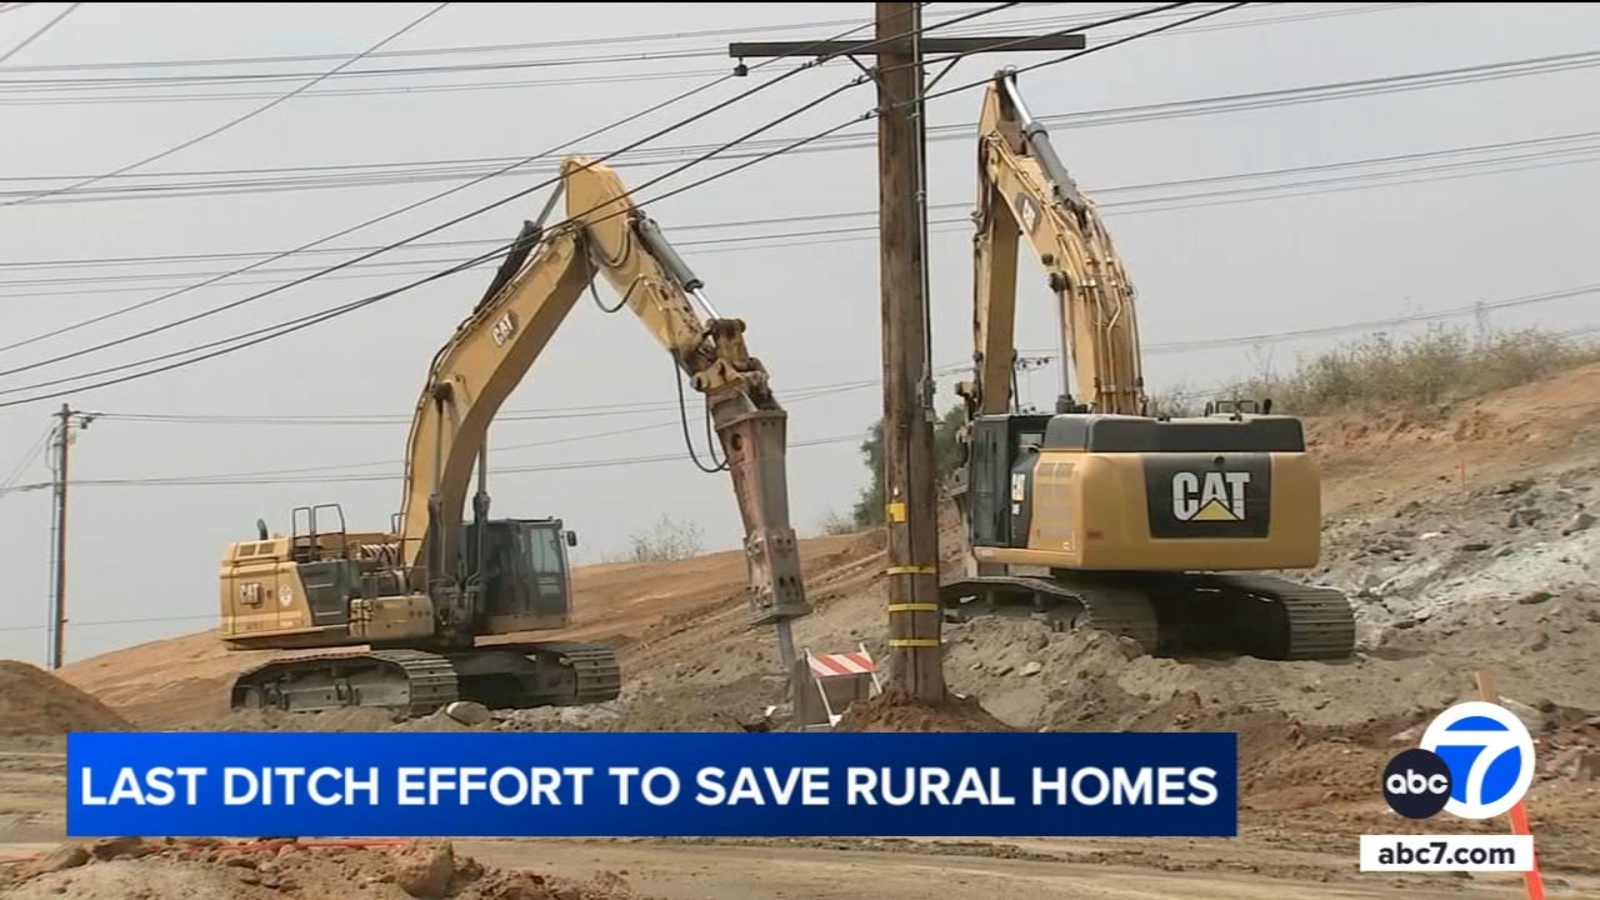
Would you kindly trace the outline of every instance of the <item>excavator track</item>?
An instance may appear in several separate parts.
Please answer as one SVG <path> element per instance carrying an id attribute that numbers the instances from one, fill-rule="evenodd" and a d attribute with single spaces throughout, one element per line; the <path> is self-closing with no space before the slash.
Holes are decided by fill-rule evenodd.
<path id="1" fill-rule="evenodd" d="M 483 646 L 467 650 L 437 652 L 417 649 L 387 649 L 356 653 L 330 653 L 270 662 L 241 673 L 233 683 L 231 705 L 235 708 L 273 708 L 296 712 L 321 711 L 349 707 L 379 708 L 408 717 L 425 716 L 457 700 L 475 701 L 495 710 L 596 704 L 618 697 L 621 686 L 620 666 L 610 645 L 574 642 L 545 642 Z"/>
<path id="2" fill-rule="evenodd" d="M 1236 591 L 1271 601 L 1280 611 L 1262 655 L 1273 660 L 1344 659 L 1353 652 L 1356 637 L 1353 610 L 1347 598 L 1336 590 L 1299 584 L 1271 576 L 1253 575 L 1212 575 L 1213 580 Z"/>
<path id="3" fill-rule="evenodd" d="M 1142 593 L 1113 584 L 1077 585 L 1039 577 L 989 576 L 941 585 L 941 596 L 947 618 L 961 621 L 985 614 L 1042 619 L 1055 628 L 1092 628 L 1131 638 L 1147 648 L 1157 647 L 1160 637 L 1159 620 L 1150 599 Z"/>
<path id="4" fill-rule="evenodd" d="M 521 652 L 559 655 L 573 671 L 576 683 L 570 703 L 552 705 L 588 705 L 606 702 L 619 696 L 621 688 L 621 670 L 614 651 L 609 645 L 577 642 L 542 642 L 522 645 L 508 645 Z"/>
<path id="5" fill-rule="evenodd" d="M 940 587 L 947 620 L 963 621 L 982 616 L 1010 616 L 1043 620 L 1058 628 L 1092 628 L 1136 640 L 1149 654 L 1167 656 L 1188 653 L 1222 653 L 1276 660 L 1348 659 L 1355 647 L 1355 624 L 1350 601 L 1338 591 L 1299 584 L 1279 578 L 1253 574 L 1071 573 L 1054 578 L 987 576 L 950 583 Z"/>

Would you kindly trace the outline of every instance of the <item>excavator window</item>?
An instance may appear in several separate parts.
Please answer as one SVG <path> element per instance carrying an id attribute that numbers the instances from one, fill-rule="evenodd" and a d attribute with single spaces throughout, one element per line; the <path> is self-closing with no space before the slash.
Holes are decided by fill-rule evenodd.
<path id="1" fill-rule="evenodd" d="M 561 534 L 559 530 L 547 528 L 528 528 L 523 532 L 524 552 L 527 556 L 532 571 L 537 575 L 563 574 L 565 570 L 564 560 L 560 544 Z"/>

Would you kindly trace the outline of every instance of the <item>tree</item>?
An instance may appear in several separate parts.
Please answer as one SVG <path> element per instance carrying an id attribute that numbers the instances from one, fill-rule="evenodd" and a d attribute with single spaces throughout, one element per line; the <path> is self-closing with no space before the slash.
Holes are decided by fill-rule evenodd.
<path id="1" fill-rule="evenodd" d="M 853 511 L 855 523 L 863 527 L 883 525 L 885 520 L 884 448 L 883 443 L 884 426 L 881 418 L 870 430 L 868 439 L 859 446 L 870 475 L 869 486 L 862 490 Z M 934 459 L 936 475 L 942 485 L 953 475 L 960 463 L 962 450 L 957 438 L 957 433 L 966 420 L 965 408 L 960 403 L 949 408 L 934 425 Z"/>

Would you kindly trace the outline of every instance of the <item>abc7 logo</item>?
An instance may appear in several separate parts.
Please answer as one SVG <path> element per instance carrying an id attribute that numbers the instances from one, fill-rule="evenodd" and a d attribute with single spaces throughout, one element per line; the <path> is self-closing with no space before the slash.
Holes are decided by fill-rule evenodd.
<path id="1" fill-rule="evenodd" d="M 1466 819 L 1487 819 L 1506 813 L 1524 797 L 1534 777 L 1533 739 L 1521 721 L 1504 708 L 1492 703 L 1473 701 L 1452 706 L 1428 725 L 1419 748 L 1403 751 L 1390 760 L 1383 773 L 1383 793 L 1394 812 L 1411 819 L 1425 819 L 1444 811 Z"/>

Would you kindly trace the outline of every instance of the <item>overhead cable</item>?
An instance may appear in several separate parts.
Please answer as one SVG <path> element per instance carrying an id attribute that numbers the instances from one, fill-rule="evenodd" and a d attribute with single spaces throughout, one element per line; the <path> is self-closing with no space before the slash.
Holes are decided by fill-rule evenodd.
<path id="1" fill-rule="evenodd" d="M 245 266 L 214 278 L 0 347 L 3 352 L 130 312 L 254 269 L 294 252 L 318 245 L 441 198 L 602 133 L 737 76 L 730 74 L 658 104 L 644 111 L 530 157 L 398 209 L 334 233 L 290 251 Z M 86 348 L 0 371 L 1 377 L 89 354 L 242 306 L 407 244 L 490 211 L 558 181 L 560 176 L 538 183 L 432 227 L 353 258 L 255 294 L 157 326 Z M 820 57 L 789 70 L 710 108 L 645 136 L 612 153 L 589 160 L 591 166 L 694 123 L 819 64 L 827 57 Z M 927 26 L 926 31 L 1015 5 L 1004 2 L 982 11 Z M 803 55 L 806 49 L 817 47 L 858 30 L 860 26 L 826 41 L 813 42 L 789 55 Z M 786 57 L 779 56 L 750 67 L 752 71 Z"/>

